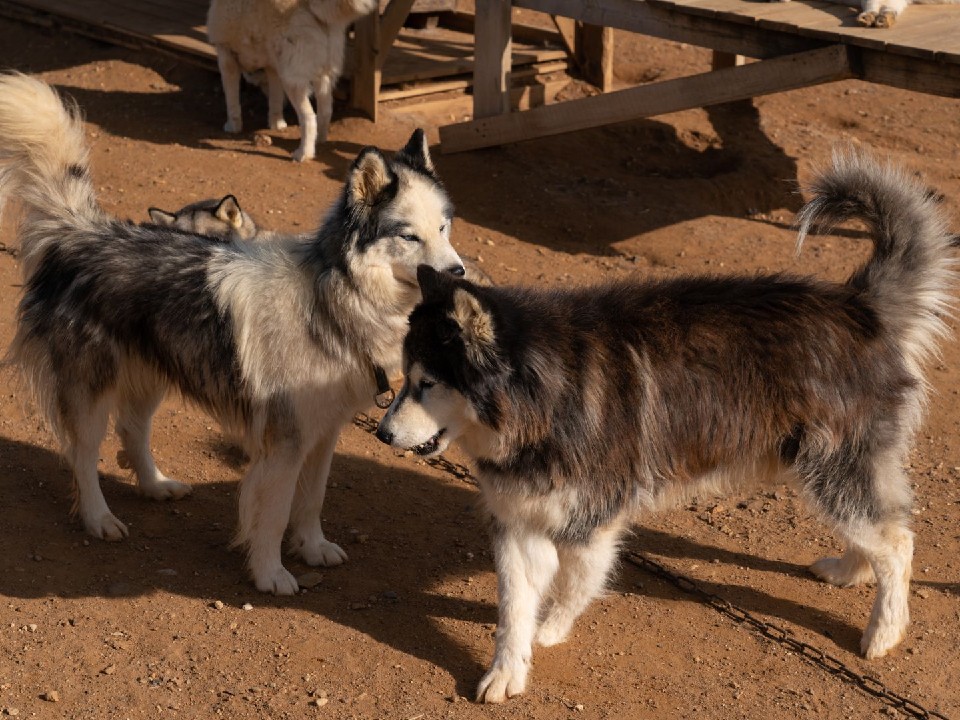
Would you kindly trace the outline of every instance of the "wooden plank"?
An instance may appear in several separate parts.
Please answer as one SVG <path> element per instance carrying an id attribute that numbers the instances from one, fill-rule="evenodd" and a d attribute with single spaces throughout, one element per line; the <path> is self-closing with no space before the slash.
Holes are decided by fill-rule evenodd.
<path id="1" fill-rule="evenodd" d="M 382 89 L 379 95 L 381 102 L 399 100 L 452 91 L 466 90 L 473 86 L 473 75 L 465 75 L 459 78 L 434 82 L 424 82 L 409 86 L 392 89 Z M 556 61 L 535 65 L 530 65 L 514 69 L 511 74 L 512 81 L 525 80 L 552 73 L 566 73 L 570 64 L 566 61 Z M 565 85 L 571 80 L 565 75 L 561 81 Z M 517 88 L 513 86 L 511 93 Z"/>
<path id="2" fill-rule="evenodd" d="M 511 67 L 511 0 L 477 0 L 477 16 L 475 34 L 475 54 L 474 117 L 479 118 L 500 114 L 509 111 L 509 75 Z"/>
<path id="3" fill-rule="evenodd" d="M 380 20 L 379 40 L 378 53 L 376 63 L 378 69 L 382 70 L 384 66 L 389 50 L 393 45 L 406 19 L 410 12 L 415 0 L 391 0 Z"/>
<path id="4" fill-rule="evenodd" d="M 867 81 L 914 91 L 954 98 L 960 98 L 960 64 L 924 60 L 893 53 L 875 51 L 865 48 L 857 50 L 860 57 L 861 78 Z"/>
<path id="5" fill-rule="evenodd" d="M 471 122 L 440 127 L 443 152 L 450 153 L 575 131 L 608 124 L 745 99 L 767 94 L 853 77 L 848 47 L 836 45 L 799 54 L 623 90 L 615 93 L 566 102 L 520 113 L 477 119 Z"/>
<path id="6" fill-rule="evenodd" d="M 554 15 L 550 16 L 559 33 L 563 43 L 568 52 L 571 56 L 575 57 L 577 53 L 577 23 L 574 19 Z"/>
<path id="7" fill-rule="evenodd" d="M 379 15 L 374 12 L 357 20 L 354 25 L 354 45 L 355 69 L 352 80 L 351 105 L 365 114 L 375 122 L 377 118 L 378 98 L 382 76 L 378 56 L 380 49 L 380 28 Z"/>
<path id="8" fill-rule="evenodd" d="M 603 0 L 599 2 L 583 2 L 579 0 L 512 0 L 515 6 L 568 17 L 590 24 L 621 29 L 725 52 L 761 59 L 796 53 L 824 46 L 829 42 L 800 37 L 794 34 L 770 33 L 749 25 L 686 13 L 676 12 L 672 3 L 630 0 Z"/>

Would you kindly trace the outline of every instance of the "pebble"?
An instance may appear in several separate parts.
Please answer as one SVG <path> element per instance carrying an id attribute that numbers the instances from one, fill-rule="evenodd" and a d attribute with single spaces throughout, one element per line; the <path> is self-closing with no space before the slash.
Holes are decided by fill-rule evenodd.
<path id="1" fill-rule="evenodd" d="M 313 588 L 322 582 L 323 578 L 320 572 L 312 571 L 308 571 L 296 577 L 298 585 L 302 588 Z"/>
<path id="2" fill-rule="evenodd" d="M 19 715 L 19 709 L 15 707 L 7 707 L 3 709 L 3 713 L 8 716 L 14 717 Z"/>
<path id="3" fill-rule="evenodd" d="M 919 588 L 915 594 L 922 599 L 926 599 L 930 597 L 930 593 L 929 589 L 925 588 Z"/>
<path id="4" fill-rule="evenodd" d="M 252 604 L 248 603 L 244 603 L 242 606 L 242 610 L 247 611 L 251 611 L 254 609 L 253 608 Z"/>
<path id="5" fill-rule="evenodd" d="M 48 690 L 41 694 L 40 697 L 42 700 L 53 703 L 58 703 L 60 700 L 60 696 L 58 691 L 54 690 Z"/>
<path id="6" fill-rule="evenodd" d="M 259 147 L 272 146 L 272 138 L 268 135 L 261 133 L 256 133 L 254 136 L 254 145 Z"/>
<path id="7" fill-rule="evenodd" d="M 328 698 L 324 697 L 320 697 L 312 699 L 308 703 L 308 705 L 319 708 L 325 706 L 329 702 Z"/>
<path id="8" fill-rule="evenodd" d="M 107 675 L 113 675 L 116 671 L 116 665 L 112 664 L 103 668 L 100 672 L 100 674 Z"/>
<path id="9" fill-rule="evenodd" d="M 215 600 L 210 606 L 217 610 L 222 610 L 224 606 L 223 602 L 219 600 Z"/>

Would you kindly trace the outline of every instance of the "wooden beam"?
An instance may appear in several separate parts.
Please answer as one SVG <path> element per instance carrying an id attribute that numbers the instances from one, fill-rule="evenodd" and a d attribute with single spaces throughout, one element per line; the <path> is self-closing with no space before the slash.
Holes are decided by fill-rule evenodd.
<path id="1" fill-rule="evenodd" d="M 391 0 L 380 19 L 379 44 L 376 64 L 377 68 L 382 70 L 387 56 L 416 0 Z"/>
<path id="2" fill-rule="evenodd" d="M 524 112 L 477 119 L 470 122 L 440 127 L 440 136 L 443 153 L 450 153 L 553 135 L 615 123 L 717 104 L 854 77 L 850 54 L 856 50 L 839 44 L 808 52 L 633 88 L 609 94 L 569 101 Z"/>
<path id="3" fill-rule="evenodd" d="M 511 0 L 477 0 L 476 5 L 474 90 L 474 117 L 479 118 L 502 114 L 509 111 L 509 79 L 511 67 Z"/>
<path id="4" fill-rule="evenodd" d="M 582 24 L 578 26 L 577 61 L 585 79 L 605 93 L 611 91 L 613 86 L 613 55 L 614 45 L 612 28 L 588 24 Z"/>

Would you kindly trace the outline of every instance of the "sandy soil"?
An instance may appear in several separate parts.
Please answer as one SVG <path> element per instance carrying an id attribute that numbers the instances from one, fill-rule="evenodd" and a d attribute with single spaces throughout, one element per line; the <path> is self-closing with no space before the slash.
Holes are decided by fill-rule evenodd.
<path id="1" fill-rule="evenodd" d="M 898 715 L 890 706 L 630 563 L 624 563 L 607 596 L 589 608 L 568 644 L 537 652 L 529 693 L 501 707 L 479 707 L 468 700 L 491 654 L 496 611 L 491 557 L 474 509 L 477 493 L 471 484 L 385 448 L 357 427 L 343 432 L 324 514 L 328 536 L 344 545 L 351 562 L 314 575 L 315 585 L 292 599 L 259 595 L 245 577 L 241 555 L 228 549 L 242 464 L 208 416 L 171 399 L 157 415 L 154 448 L 164 472 L 194 485 L 193 497 L 172 505 L 143 502 L 115 461 L 116 438 L 103 446 L 102 481 L 110 505 L 132 530 L 129 540 L 113 545 L 87 538 L 70 514 L 70 474 L 10 371 L 0 381 L 0 714 L 51 718 L 260 717 L 397 718 L 841 718 Z M 566 284 L 608 277 L 786 269 L 841 279 L 865 255 L 867 243 L 856 227 L 811 240 L 797 258 L 791 226 L 800 198 L 795 188 L 840 140 L 863 143 L 915 170 L 942 192 L 953 217 L 960 215 L 960 102 L 847 82 L 758 100 L 752 105 L 684 113 L 486 151 L 435 158 L 458 209 L 454 243 L 499 282 Z M 916 491 L 917 544 L 910 635 L 890 657 L 866 663 L 856 653 L 874 590 L 837 589 L 815 581 L 804 568 L 839 547 L 786 489 L 694 503 L 642 522 L 630 544 L 715 593 L 930 709 L 960 716 L 960 421 L 958 347 L 952 339 L 929 372 L 935 392 L 909 468 Z M 418 124 L 437 142 L 437 125 L 451 119 L 409 107 L 390 107 L 376 126 L 339 108 L 329 141 L 316 162 L 295 166 L 288 155 L 298 143 L 296 127 L 274 135 L 271 146 L 222 134 L 224 114 L 218 77 L 163 56 L 137 53 L 0 20 L 0 65 L 37 73 L 76 99 L 87 115 L 94 178 L 104 205 L 118 216 L 143 220 L 150 204 L 172 209 L 189 201 L 232 192 L 262 224 L 297 233 L 312 227 L 334 197 L 347 165 L 363 145 L 397 148 Z M 623 84 L 707 70 L 709 55 L 694 47 L 620 34 L 615 72 Z M 14 257 L 0 252 L 0 346 L 12 337 L 19 273 Z M 263 127 L 266 103 L 248 92 L 246 127 Z M 16 244 L 8 223 L 0 240 Z M 295 575 L 310 570 L 291 560 Z"/>

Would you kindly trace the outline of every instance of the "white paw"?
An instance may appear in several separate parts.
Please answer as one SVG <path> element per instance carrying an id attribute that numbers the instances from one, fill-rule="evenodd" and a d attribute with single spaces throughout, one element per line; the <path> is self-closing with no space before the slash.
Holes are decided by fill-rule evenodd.
<path id="1" fill-rule="evenodd" d="M 292 153 L 292 159 L 296 162 L 302 162 L 312 160 L 315 156 L 315 152 L 302 146 Z"/>
<path id="2" fill-rule="evenodd" d="M 538 629 L 536 636 L 536 642 L 543 647 L 548 647 L 556 645 L 565 641 L 572 627 L 572 622 L 567 621 L 560 617 L 555 615 L 549 615 L 543 622 Z"/>
<path id="3" fill-rule="evenodd" d="M 224 131 L 228 133 L 240 133 L 242 130 L 242 119 L 229 119 L 224 125 Z"/>
<path id="4" fill-rule="evenodd" d="M 809 568 L 812 574 L 824 581 L 840 587 L 847 587 L 874 582 L 874 573 L 869 564 L 865 562 L 855 564 L 844 558 L 828 557 L 814 562 Z"/>
<path id="5" fill-rule="evenodd" d="M 863 12 L 858 15 L 857 20 L 860 25 L 867 27 L 872 27 L 876 25 L 877 19 L 877 13 L 868 10 L 867 12 Z"/>
<path id="6" fill-rule="evenodd" d="M 502 662 L 495 660 L 493 665 L 483 677 L 478 685 L 476 698 L 477 702 L 498 704 L 509 698 L 521 694 L 525 689 L 528 668 L 528 664 L 522 661 L 508 662 Z"/>
<path id="7" fill-rule="evenodd" d="M 165 477 L 161 475 L 156 480 L 149 482 L 138 483 L 138 491 L 144 496 L 156 500 L 160 500 L 181 499 L 192 492 L 192 487 L 186 484 Z"/>
<path id="8" fill-rule="evenodd" d="M 307 565 L 329 567 L 341 565 L 347 561 L 347 555 L 340 546 L 329 541 L 323 536 L 323 532 L 318 529 L 314 532 L 304 533 L 294 533 L 290 540 L 290 554 L 299 555 Z"/>
<path id="9" fill-rule="evenodd" d="M 298 583 L 292 574 L 281 565 L 268 570 L 259 571 L 255 569 L 252 572 L 256 588 L 262 592 L 267 592 L 276 595 L 291 595 L 296 594 L 299 589 Z"/>
<path id="10" fill-rule="evenodd" d="M 108 541 L 115 542 L 121 540 L 129 535 L 127 527 L 112 514 L 108 510 L 94 517 L 82 517 L 83 524 L 87 532 L 93 536 Z"/>
<path id="11" fill-rule="evenodd" d="M 876 19 L 875 26 L 878 28 L 891 28 L 896 24 L 897 14 L 895 11 L 884 9 Z"/>
<path id="12" fill-rule="evenodd" d="M 908 622 L 905 620 L 901 622 L 890 622 L 882 624 L 871 621 L 861 639 L 861 651 L 866 659 L 876 659 L 884 656 L 901 641 L 905 633 Z"/>
<path id="13" fill-rule="evenodd" d="M 271 130 L 283 130 L 287 128 L 287 123 L 283 118 L 275 119 L 277 118 L 269 120 L 269 126 Z"/>

